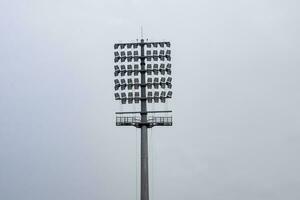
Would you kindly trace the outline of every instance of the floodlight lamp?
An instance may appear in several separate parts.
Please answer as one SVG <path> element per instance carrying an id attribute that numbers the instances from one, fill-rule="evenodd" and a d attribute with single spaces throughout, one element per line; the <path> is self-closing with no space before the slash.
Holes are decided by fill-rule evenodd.
<path id="1" fill-rule="evenodd" d="M 151 64 L 147 64 L 147 70 L 146 68 L 147 72 L 147 75 L 151 75 L 152 73 L 152 68 Z"/>
<path id="2" fill-rule="evenodd" d="M 130 77 L 128 80 L 127 78 L 127 86 L 128 90 L 131 90 L 133 87 L 133 81 Z"/>
<path id="3" fill-rule="evenodd" d="M 152 83 L 153 85 L 152 80 L 152 79 L 153 78 L 149 77 L 147 79 L 147 87 L 148 89 L 152 89 Z"/>
<path id="4" fill-rule="evenodd" d="M 127 75 L 130 76 L 131 76 L 133 72 L 132 65 L 127 65 Z"/>
<path id="5" fill-rule="evenodd" d="M 171 75 L 171 64 L 169 62 L 166 67 L 166 71 L 168 75 Z"/>
<path id="6" fill-rule="evenodd" d="M 155 64 L 154 63 L 153 68 L 154 75 L 158 75 L 158 70 L 159 72 L 158 65 L 159 64 Z"/>
<path id="7" fill-rule="evenodd" d="M 120 86 L 121 85 L 119 80 L 117 79 L 114 80 L 115 86 L 115 90 L 117 90 Z"/>
<path id="8" fill-rule="evenodd" d="M 120 69 L 118 65 L 114 65 L 115 72 L 116 71 L 120 71 Z"/>
<path id="9" fill-rule="evenodd" d="M 121 57 L 125 57 L 126 55 L 125 51 L 121 51 Z"/>
<path id="10" fill-rule="evenodd" d="M 170 42 L 165 42 L 166 45 L 169 49 L 171 45 Z"/>
<path id="11" fill-rule="evenodd" d="M 152 96 L 152 92 L 150 91 L 149 90 L 147 98 L 148 102 L 148 103 L 152 103 L 153 97 Z"/>
<path id="12" fill-rule="evenodd" d="M 133 69 L 134 75 L 135 76 L 137 76 L 139 73 L 139 65 L 137 64 L 134 65 L 134 71 Z"/>
<path id="13" fill-rule="evenodd" d="M 166 84 L 171 84 L 172 80 L 172 77 L 168 77 L 166 81 Z"/>
<path id="14" fill-rule="evenodd" d="M 128 85 L 133 85 L 133 80 L 130 78 L 128 78 L 127 81 Z"/>
<path id="15" fill-rule="evenodd" d="M 121 94 L 121 102 L 122 104 L 126 104 L 126 94 L 127 93 L 123 92 Z"/>
<path id="16" fill-rule="evenodd" d="M 167 96 L 167 98 L 172 98 L 172 91 L 168 91 Z"/>
<path id="17" fill-rule="evenodd" d="M 128 99 L 128 104 L 132 104 L 133 103 L 133 99 Z"/>
<path id="18" fill-rule="evenodd" d="M 128 103 L 131 104 L 133 103 L 133 94 L 134 93 L 130 92 L 128 94 Z"/>
<path id="19" fill-rule="evenodd" d="M 118 76 L 119 72 L 120 74 L 120 69 L 118 65 L 116 65 L 114 66 L 115 70 L 114 75 L 117 76 Z"/>
<path id="20" fill-rule="evenodd" d="M 156 91 L 154 93 L 154 102 L 157 103 L 159 102 L 159 93 L 160 92 Z"/>
<path id="21" fill-rule="evenodd" d="M 138 78 L 134 78 L 134 88 L 137 89 L 139 88 L 139 79 Z"/>
<path id="22" fill-rule="evenodd" d="M 133 98 L 133 92 L 128 92 L 128 98 Z"/>
<path id="23" fill-rule="evenodd" d="M 125 65 L 121 65 L 121 76 L 125 76 L 126 72 L 126 68 Z"/>
<path id="24" fill-rule="evenodd" d="M 165 57 L 163 56 L 159 56 L 159 58 L 161 61 L 165 61 Z"/>
<path id="25" fill-rule="evenodd" d="M 164 91 L 162 91 L 160 97 L 161 102 L 164 103 L 165 103 L 166 96 L 166 92 Z"/>
<path id="26" fill-rule="evenodd" d="M 164 75 L 166 70 L 165 68 L 165 64 L 161 63 L 163 64 L 160 64 L 160 66 L 159 70 L 162 75 Z"/>
<path id="27" fill-rule="evenodd" d="M 135 92 L 134 99 L 135 103 L 139 103 L 140 97 L 139 96 L 139 92 Z"/>
<path id="28" fill-rule="evenodd" d="M 154 78 L 154 80 L 153 85 L 155 89 L 158 89 L 159 87 L 160 82 L 159 84 L 159 78 L 155 77 L 157 78 Z"/>
<path id="29" fill-rule="evenodd" d="M 121 98 L 119 93 L 114 93 L 115 97 L 115 100 L 120 100 Z"/>
<path id="30" fill-rule="evenodd" d="M 166 85 L 166 81 L 165 77 L 162 77 L 160 81 L 160 84 L 163 89 L 164 89 Z"/>
<path id="31" fill-rule="evenodd" d="M 114 60 L 115 64 L 116 63 L 120 60 L 120 57 L 115 57 Z"/>

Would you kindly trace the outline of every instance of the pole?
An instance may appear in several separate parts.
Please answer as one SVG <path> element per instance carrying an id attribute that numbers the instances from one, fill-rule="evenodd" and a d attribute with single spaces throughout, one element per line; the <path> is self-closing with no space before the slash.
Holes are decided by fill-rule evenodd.
<path id="1" fill-rule="evenodd" d="M 141 43 L 141 195 L 141 200 L 149 200 L 149 190 L 148 169 L 148 142 L 147 127 L 146 122 L 147 124 L 147 109 L 146 88 L 146 77 L 144 50 L 144 41 L 142 38 Z"/>

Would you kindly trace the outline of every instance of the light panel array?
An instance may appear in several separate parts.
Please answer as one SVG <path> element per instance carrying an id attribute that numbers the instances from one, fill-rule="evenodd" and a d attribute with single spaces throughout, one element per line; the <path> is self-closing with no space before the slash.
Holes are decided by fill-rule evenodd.
<path id="1" fill-rule="evenodd" d="M 114 47 L 115 50 L 114 55 L 115 56 L 114 61 L 117 62 L 126 62 L 126 61 L 130 62 L 134 61 L 137 62 L 141 58 L 140 54 L 140 50 L 138 47 L 142 44 L 140 43 L 121 43 L 119 44 L 115 44 Z M 171 61 L 171 57 L 170 42 L 155 42 L 151 43 L 147 43 L 143 44 L 145 45 L 147 49 L 144 56 L 142 56 L 148 60 L 146 61 L 152 61 L 150 60 L 159 61 L 157 60 L 165 61 L 163 60 Z M 153 48 L 153 50 L 150 49 Z"/>
<path id="2" fill-rule="evenodd" d="M 141 99 L 140 89 L 141 85 L 140 77 L 140 73 L 144 72 L 146 76 L 146 100 L 150 103 L 165 103 L 167 98 L 172 98 L 172 91 L 171 62 L 170 64 L 171 58 L 170 42 L 156 42 L 150 43 L 122 43 L 113 45 L 115 50 L 114 55 L 115 66 L 114 67 L 115 99 L 120 100 L 122 104 L 126 104 L 139 103 Z M 142 72 L 140 60 L 145 60 L 145 66 Z M 144 51 L 144 55 L 141 55 L 141 45 L 143 45 Z"/>

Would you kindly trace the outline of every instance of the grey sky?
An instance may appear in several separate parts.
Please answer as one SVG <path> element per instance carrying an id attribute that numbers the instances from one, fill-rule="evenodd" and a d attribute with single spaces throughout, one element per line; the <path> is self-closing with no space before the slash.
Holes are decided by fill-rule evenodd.
<path id="1" fill-rule="evenodd" d="M 140 25 L 144 26 L 145 36 L 151 40 L 170 40 L 172 44 L 174 88 L 174 97 L 172 104 L 175 125 L 170 128 L 154 128 L 150 139 L 151 143 L 151 199 L 196 200 L 202 199 L 211 200 L 300 200 L 300 126 L 300 67 L 300 27 L 299 0 L 260 0 L 236 1 L 207 0 L 203 1 L 191 0 L 180 1 L 172 0 L 121 0 L 99 1 L 43 0 L 39 1 L 1 0 L 0 6 L 0 79 L 0 200 L 96 200 L 136 199 L 136 152 L 137 134 L 135 128 L 117 128 L 114 124 L 114 113 L 116 109 L 113 98 L 113 42 L 136 40 L 140 33 Z"/>

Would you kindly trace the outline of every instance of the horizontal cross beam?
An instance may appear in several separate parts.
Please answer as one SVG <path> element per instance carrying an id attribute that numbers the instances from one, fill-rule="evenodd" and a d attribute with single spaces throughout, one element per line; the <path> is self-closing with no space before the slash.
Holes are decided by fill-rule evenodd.
<path id="1" fill-rule="evenodd" d="M 173 111 L 169 110 L 165 110 L 167 111 L 148 111 L 144 113 L 170 113 Z M 115 112 L 115 114 L 139 114 L 142 112 L 138 111 L 136 112 Z"/>

